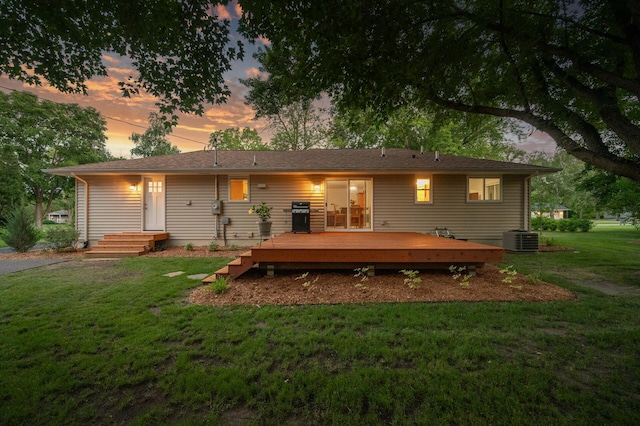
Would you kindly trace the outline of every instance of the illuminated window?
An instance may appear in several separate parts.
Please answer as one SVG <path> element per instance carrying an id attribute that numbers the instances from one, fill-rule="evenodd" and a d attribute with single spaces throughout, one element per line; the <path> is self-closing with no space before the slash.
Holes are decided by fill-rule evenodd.
<path id="1" fill-rule="evenodd" d="M 148 184 L 148 192 L 151 193 L 161 193 L 163 192 L 162 187 L 162 181 L 149 181 Z"/>
<path id="2" fill-rule="evenodd" d="M 431 178 L 416 178 L 416 202 L 421 203 L 431 203 Z"/>
<path id="3" fill-rule="evenodd" d="M 229 182 L 229 200 L 234 201 L 248 201 L 248 196 L 249 182 L 247 178 L 231 178 Z"/>
<path id="4" fill-rule="evenodd" d="M 491 177 L 492 178 L 484 177 L 470 177 L 468 180 L 468 200 L 473 201 L 501 201 L 501 178 Z"/>

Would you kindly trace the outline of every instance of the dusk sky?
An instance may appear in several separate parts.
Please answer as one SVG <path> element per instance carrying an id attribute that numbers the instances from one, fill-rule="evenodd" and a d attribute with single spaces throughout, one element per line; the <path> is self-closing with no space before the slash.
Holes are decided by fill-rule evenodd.
<path id="1" fill-rule="evenodd" d="M 113 155 L 128 158 L 133 145 L 130 139 L 132 133 L 143 133 L 148 126 L 148 117 L 150 112 L 157 112 L 156 99 L 150 95 L 142 93 L 125 99 L 118 89 L 118 81 L 124 81 L 132 72 L 128 58 L 105 53 L 103 59 L 108 68 L 108 78 L 95 78 L 88 82 L 88 95 L 64 95 L 51 86 L 30 86 L 0 75 L 0 90 L 6 93 L 10 90 L 27 91 L 47 100 L 65 103 L 75 103 L 85 107 L 91 106 L 100 112 L 107 121 L 107 147 Z M 257 129 L 264 142 L 272 137 L 265 125 L 265 121 L 255 121 L 253 108 L 244 104 L 244 97 L 247 90 L 238 80 L 259 75 L 258 64 L 252 55 L 262 43 L 258 42 L 254 45 L 246 44 L 245 60 L 234 62 L 232 70 L 225 75 L 225 79 L 232 93 L 226 104 L 206 106 L 203 116 L 189 115 L 180 115 L 179 124 L 169 137 L 170 142 L 184 152 L 202 150 L 206 145 L 212 132 L 233 127 L 248 127 Z M 543 150 L 552 151 L 555 145 L 546 134 L 535 132 L 517 147 L 528 151 Z M 220 18 L 237 20 L 241 12 L 239 7 L 235 2 L 226 7 L 218 6 L 217 11 Z"/>

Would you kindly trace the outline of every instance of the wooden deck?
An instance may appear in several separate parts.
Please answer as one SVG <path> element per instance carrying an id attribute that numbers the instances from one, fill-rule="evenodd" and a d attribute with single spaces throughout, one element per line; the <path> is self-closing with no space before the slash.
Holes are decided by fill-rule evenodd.
<path id="1" fill-rule="evenodd" d="M 319 233 L 284 233 L 251 248 L 250 252 L 245 253 L 215 274 L 235 278 L 255 266 L 265 269 L 270 273 L 279 269 L 352 269 L 360 267 L 368 267 L 373 270 L 378 269 L 447 269 L 452 265 L 478 268 L 489 262 L 499 262 L 503 260 L 503 249 L 499 247 L 417 233 L 392 233 L 370 232 L 355 233 L 333 232 Z"/>

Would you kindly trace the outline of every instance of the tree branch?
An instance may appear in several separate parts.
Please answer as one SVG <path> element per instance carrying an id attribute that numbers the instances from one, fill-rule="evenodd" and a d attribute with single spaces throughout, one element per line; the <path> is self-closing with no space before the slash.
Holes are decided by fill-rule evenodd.
<path id="1" fill-rule="evenodd" d="M 640 164 L 636 161 L 627 159 L 611 154 L 608 150 L 602 151 L 595 151 L 585 147 L 573 139 L 564 131 L 554 123 L 533 113 L 520 110 L 485 106 L 469 105 L 431 95 L 430 100 L 441 106 L 446 108 L 468 113 L 492 115 L 498 117 L 508 117 L 515 118 L 528 123 L 552 137 L 558 145 L 572 155 L 584 162 L 622 176 L 625 176 L 640 183 Z M 585 122 L 579 132 L 585 138 L 584 132 L 592 133 L 590 137 L 596 134 L 599 139 L 598 131 L 594 128 L 589 132 L 589 124 Z"/>

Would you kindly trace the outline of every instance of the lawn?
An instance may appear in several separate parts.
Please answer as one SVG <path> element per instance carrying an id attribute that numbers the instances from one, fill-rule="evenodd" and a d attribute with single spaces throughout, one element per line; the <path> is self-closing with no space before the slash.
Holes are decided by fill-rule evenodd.
<path id="1" fill-rule="evenodd" d="M 191 288 L 199 284 L 186 275 L 214 271 L 223 260 L 138 258 L 106 263 L 90 262 L 63 264 L 0 277 L 0 424 L 400 424 L 559 424 L 640 424 L 640 297 L 612 296 L 578 285 L 583 274 L 622 285 L 639 285 L 640 235 L 629 227 L 596 230 L 587 234 L 552 234 L 558 244 L 573 246 L 579 253 L 569 252 L 506 256 L 505 263 L 576 291 L 576 301 L 543 303 L 434 303 L 308 306 L 286 307 L 254 306 L 214 308 L 190 305 L 184 301 Z M 163 275 L 174 270 L 186 273 L 172 278 Z"/>

